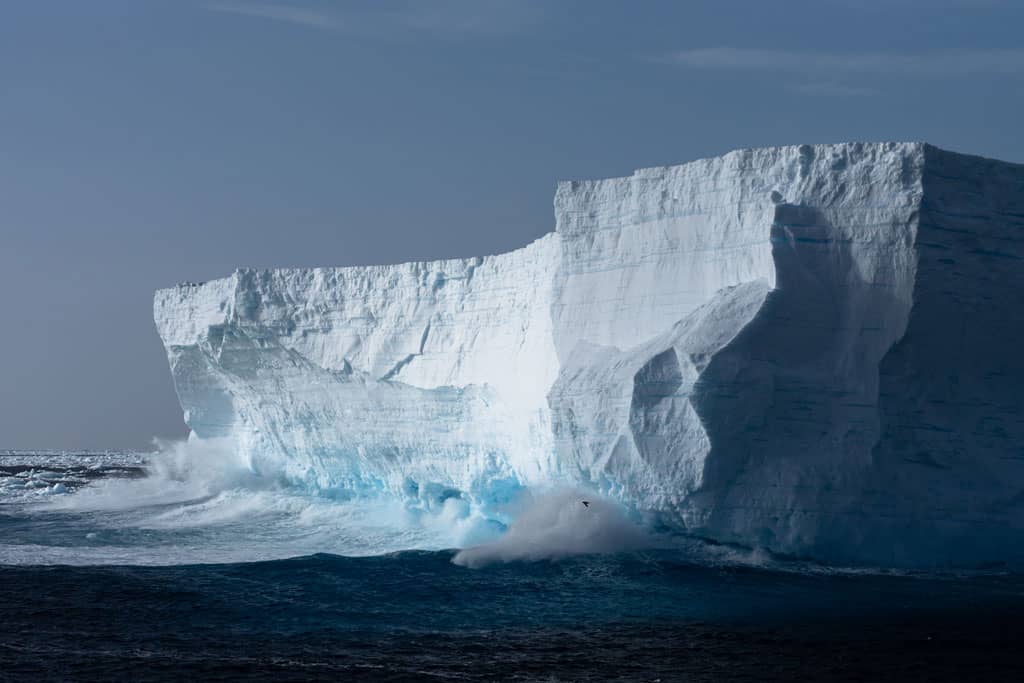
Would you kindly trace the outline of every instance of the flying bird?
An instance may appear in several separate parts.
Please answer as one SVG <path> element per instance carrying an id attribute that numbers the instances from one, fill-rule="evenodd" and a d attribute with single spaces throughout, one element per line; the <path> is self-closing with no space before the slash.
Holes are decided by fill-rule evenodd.
<path id="1" fill-rule="evenodd" d="M 581 501 L 581 502 L 585 507 L 589 508 L 590 504 L 590 502 L 586 500 Z"/>

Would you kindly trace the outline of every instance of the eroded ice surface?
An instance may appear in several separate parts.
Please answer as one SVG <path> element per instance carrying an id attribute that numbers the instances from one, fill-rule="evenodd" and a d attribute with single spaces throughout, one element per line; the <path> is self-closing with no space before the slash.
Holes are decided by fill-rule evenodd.
<path id="1" fill-rule="evenodd" d="M 1024 167 L 946 152 L 922 143 L 820 145 L 744 150 L 679 166 L 642 170 L 622 179 L 560 183 L 555 196 L 556 230 L 521 250 L 480 258 L 370 267 L 238 271 L 224 279 L 160 290 L 153 306 L 186 420 L 198 439 L 225 438 L 252 470 L 336 497 L 395 497 L 426 508 L 457 504 L 462 514 L 504 521 L 506 506 L 522 488 L 579 487 L 616 500 L 656 524 L 723 541 L 837 562 L 924 566 L 1021 560 L 1024 519 L 1024 361 L 1016 348 L 1024 326 Z"/>

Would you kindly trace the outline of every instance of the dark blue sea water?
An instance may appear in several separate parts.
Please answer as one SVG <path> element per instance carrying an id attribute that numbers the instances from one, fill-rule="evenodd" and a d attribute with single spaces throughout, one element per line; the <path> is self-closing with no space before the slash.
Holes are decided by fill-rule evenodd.
<path id="1" fill-rule="evenodd" d="M 0 551 L 9 563 L 0 567 L 0 680 L 519 680 L 523 681 L 1024 680 L 1020 621 L 1024 611 L 1024 578 L 1011 574 L 892 574 L 868 571 L 839 571 L 776 559 L 759 563 L 714 561 L 679 548 L 500 563 L 472 570 L 452 563 L 453 551 L 409 551 L 358 557 L 323 554 L 267 561 L 147 566 L 108 563 L 149 544 L 139 558 L 148 565 L 157 557 L 175 557 L 176 543 L 195 553 L 195 527 L 167 529 L 152 525 L 175 507 L 164 500 L 132 529 L 125 530 L 126 517 L 107 510 L 51 508 L 20 495 L 31 488 L 14 481 L 19 493 L 0 505 Z M 52 463 L 47 475 L 73 486 L 104 477 L 104 465 L 70 471 Z M 203 527 L 210 543 L 245 544 L 245 525 L 234 521 L 227 526 Z M 119 462 L 110 477 L 138 477 L 139 471 Z M 25 470 L 0 461 L 0 476 L 17 477 Z M 266 550 L 267 536 L 252 533 L 253 552 Z M 63 555 L 79 567 L 51 563 Z M 102 521 L 114 515 L 117 525 L 104 529 Z M 33 552 L 48 564 L 32 564 Z"/>

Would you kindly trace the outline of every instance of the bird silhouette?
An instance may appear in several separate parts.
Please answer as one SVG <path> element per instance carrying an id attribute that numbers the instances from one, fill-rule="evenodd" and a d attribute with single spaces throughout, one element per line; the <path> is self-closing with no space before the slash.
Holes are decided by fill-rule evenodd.
<path id="1" fill-rule="evenodd" d="M 590 502 L 586 500 L 581 501 L 581 502 L 585 507 L 589 508 L 590 504 Z"/>

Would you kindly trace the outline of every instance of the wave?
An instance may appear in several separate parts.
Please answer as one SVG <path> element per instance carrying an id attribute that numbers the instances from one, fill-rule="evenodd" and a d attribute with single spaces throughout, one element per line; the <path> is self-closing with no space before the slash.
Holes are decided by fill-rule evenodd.
<path id="1" fill-rule="evenodd" d="M 502 561 L 555 559 L 578 554 L 609 553 L 651 546 L 650 536 L 626 516 L 624 509 L 584 491 L 521 490 L 518 496 L 487 514 L 463 497 L 422 487 L 406 496 L 380 494 L 357 496 L 338 491 L 313 489 L 292 483 L 280 472 L 255 470 L 229 439 L 160 442 L 145 464 L 145 476 L 135 478 L 107 477 L 68 488 L 66 493 L 22 500 L 19 505 L 7 507 L 16 514 L 0 523 L 19 526 L 18 542 L 0 542 L 0 564 L 123 564 L 156 565 L 263 561 L 324 553 L 349 556 L 379 555 L 403 550 L 465 549 L 454 557 L 457 564 L 471 568 Z"/>
<path id="2" fill-rule="evenodd" d="M 452 562 L 472 568 L 500 562 L 552 559 L 557 559 L 575 555 L 613 553 L 667 545 L 665 539 L 659 539 L 626 517 L 624 509 L 614 503 L 580 490 L 560 490 L 537 495 L 527 495 L 518 514 L 506 533 L 494 541 L 465 549 L 455 555 Z"/>
<path id="3" fill-rule="evenodd" d="M 885 569 L 833 567 L 776 556 L 759 549 L 718 544 L 696 538 L 656 533 L 625 508 L 584 489 L 523 489 L 496 514 L 488 514 L 461 497 L 421 487 L 413 496 L 371 495 L 356 497 L 331 490 L 315 490 L 292 483 L 279 472 L 254 470 L 229 440 L 194 440 L 162 443 L 143 463 L 136 456 L 84 465 L 73 457 L 39 455 L 37 469 L 25 471 L 27 460 L 9 468 L 9 485 L 0 484 L 0 564 L 135 565 L 213 564 L 259 562 L 318 555 L 365 557 L 415 550 L 452 552 L 445 557 L 459 567 L 475 569 L 497 564 L 561 560 L 575 556 L 668 551 L 681 562 L 708 567 L 727 567 L 807 574 L 866 574 L 913 575 Z M 1000 573 L 999 568 L 986 572 L 945 572 L 953 576 Z M 112 472 L 111 476 L 89 478 L 88 472 Z"/>

